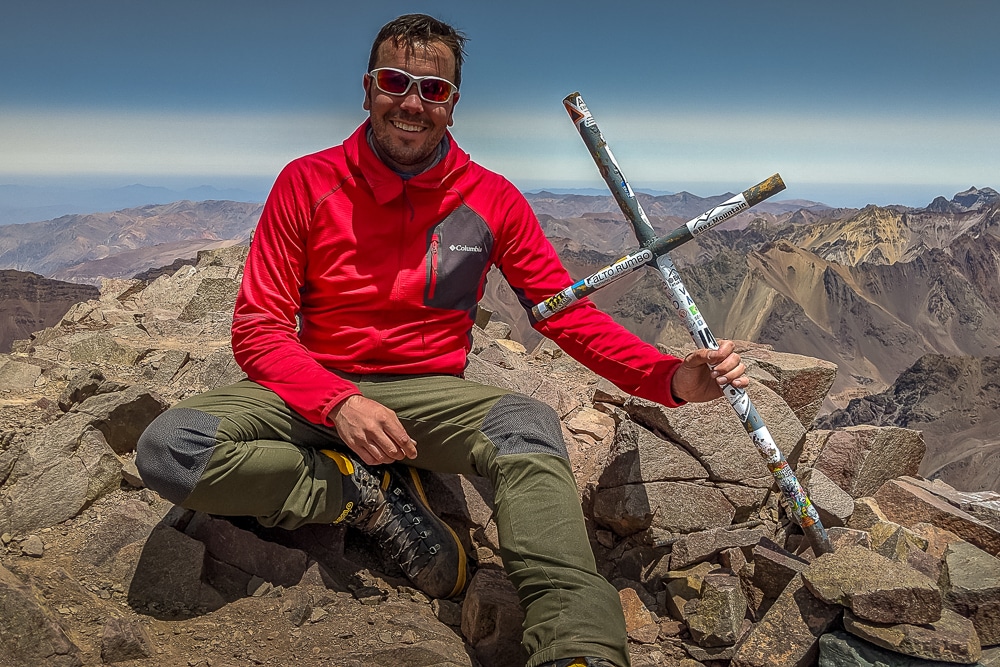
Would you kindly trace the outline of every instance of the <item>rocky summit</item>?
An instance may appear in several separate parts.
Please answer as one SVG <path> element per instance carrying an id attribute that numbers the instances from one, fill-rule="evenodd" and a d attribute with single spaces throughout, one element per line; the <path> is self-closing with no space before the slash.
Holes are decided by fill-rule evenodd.
<path id="1" fill-rule="evenodd" d="M 340 527 L 317 525 L 293 531 L 260 528 L 253 519 L 215 517 L 175 507 L 144 486 L 132 462 L 137 437 L 158 413 L 187 396 L 243 377 L 231 354 L 228 332 L 246 246 L 201 251 L 197 261 L 140 278 L 104 280 L 98 297 L 74 304 L 57 324 L 15 342 L 11 353 L 0 357 L 0 666 L 242 667 L 247 665 L 516 667 L 526 660 L 519 643 L 523 616 L 500 561 L 490 486 L 481 479 L 424 474 L 431 504 L 456 530 L 475 562 L 475 573 L 462 597 L 431 601 L 415 589 L 358 534 Z M 527 351 L 501 321 L 475 329 L 468 378 L 517 390 L 550 404 L 560 415 L 600 570 L 620 590 L 634 666 L 1000 665 L 1000 494 L 962 490 L 918 476 L 926 448 L 921 432 L 901 427 L 862 425 L 817 429 L 813 422 L 837 375 L 834 364 L 741 342 L 753 381 L 749 393 L 821 515 L 834 551 L 817 556 L 798 526 L 789 520 L 768 469 L 725 400 L 670 409 L 623 394 L 545 342 Z"/>

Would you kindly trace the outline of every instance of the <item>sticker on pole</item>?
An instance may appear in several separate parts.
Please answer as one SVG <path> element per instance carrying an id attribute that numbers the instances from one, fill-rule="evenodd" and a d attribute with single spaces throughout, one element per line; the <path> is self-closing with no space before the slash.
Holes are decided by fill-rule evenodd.
<path id="1" fill-rule="evenodd" d="M 588 127 L 594 124 L 593 119 L 581 95 L 577 94 L 574 96 L 572 95 L 564 100 L 564 105 L 568 112 L 573 123 L 577 125 L 583 124 Z M 572 96 L 572 101 L 569 100 Z"/>

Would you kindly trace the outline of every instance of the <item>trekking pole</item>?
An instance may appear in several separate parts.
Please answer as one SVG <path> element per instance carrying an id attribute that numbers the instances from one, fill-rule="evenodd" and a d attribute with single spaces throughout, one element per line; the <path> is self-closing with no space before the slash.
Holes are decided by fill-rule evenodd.
<path id="1" fill-rule="evenodd" d="M 650 231 L 650 240 L 641 247 L 630 252 L 613 263 L 580 280 L 532 308 L 535 319 L 544 319 L 568 307 L 577 301 L 648 264 L 653 264 L 656 258 L 667 253 L 705 231 L 785 189 L 785 185 L 779 175 L 775 175 L 705 212 L 658 239 Z M 642 215 L 642 210 L 638 209 L 637 214 Z"/>
<path id="2" fill-rule="evenodd" d="M 745 390 L 727 384 L 722 390 L 771 472 L 786 503 L 786 509 L 793 520 L 802 528 L 816 555 L 832 552 L 832 546 L 816 510 L 773 438 Z M 657 238 L 652 226 L 620 169 L 580 93 L 575 92 L 564 98 L 564 105 L 596 163 L 604 179 L 633 229 L 640 244 L 647 249 L 657 245 L 666 246 L 668 242 Z M 655 256 L 655 263 L 671 295 L 674 308 L 683 319 L 694 343 L 700 349 L 718 349 L 717 342 L 683 283 L 672 261 L 665 251 Z"/>

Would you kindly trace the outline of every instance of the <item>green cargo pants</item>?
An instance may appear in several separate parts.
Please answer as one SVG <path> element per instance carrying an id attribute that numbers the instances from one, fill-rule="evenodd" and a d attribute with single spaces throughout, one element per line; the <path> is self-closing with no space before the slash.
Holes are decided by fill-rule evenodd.
<path id="1" fill-rule="evenodd" d="M 558 419 L 552 408 L 525 396 L 450 376 L 351 376 L 365 396 L 392 409 L 417 445 L 418 457 L 406 462 L 420 469 L 489 477 L 495 492 L 495 517 L 503 562 L 526 613 L 523 642 L 530 656 L 527 667 L 560 658 L 584 656 L 602 657 L 624 667 L 629 664 L 624 620 L 618 594 L 597 572 Z M 269 390 L 248 380 L 186 399 L 158 417 L 139 440 L 136 463 L 146 484 L 174 503 L 213 514 L 255 516 L 263 524 L 291 529 L 306 523 L 331 522 L 343 511 L 341 476 L 334 461 L 318 450 L 344 448 L 335 429 L 306 421 Z"/>

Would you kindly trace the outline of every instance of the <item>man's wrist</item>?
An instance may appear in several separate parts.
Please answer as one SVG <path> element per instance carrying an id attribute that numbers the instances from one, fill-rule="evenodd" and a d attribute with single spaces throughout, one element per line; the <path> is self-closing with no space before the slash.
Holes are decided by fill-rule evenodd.
<path id="1" fill-rule="evenodd" d="M 352 393 L 332 404 L 332 407 L 326 412 L 325 420 L 329 426 L 336 426 L 336 420 L 342 410 L 347 404 L 350 399 L 362 395 L 359 393 Z"/>

